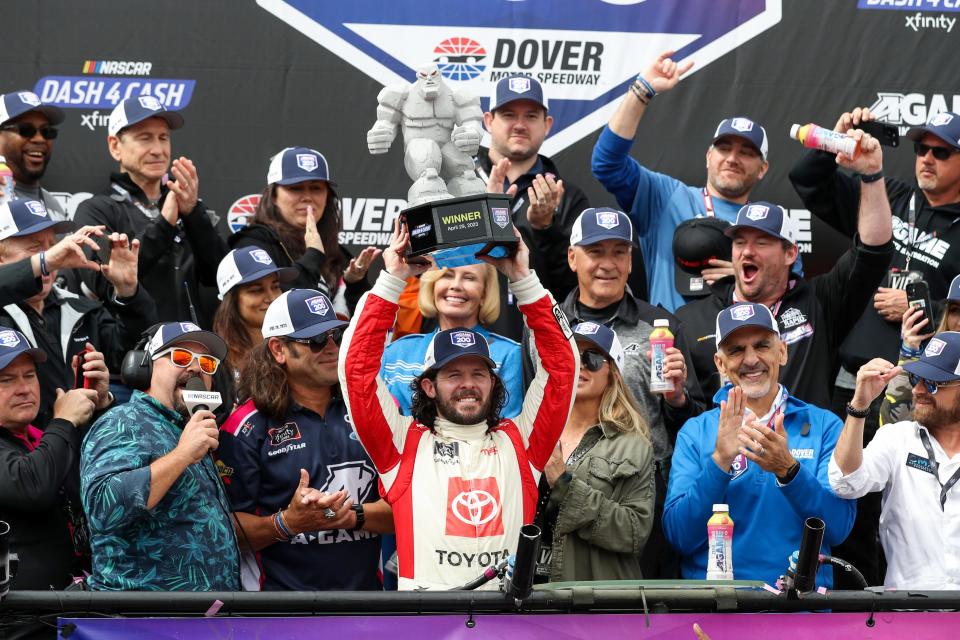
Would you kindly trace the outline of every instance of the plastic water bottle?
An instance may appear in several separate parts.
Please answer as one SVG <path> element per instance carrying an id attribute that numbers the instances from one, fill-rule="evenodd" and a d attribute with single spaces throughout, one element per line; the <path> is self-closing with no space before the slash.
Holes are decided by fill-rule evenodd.
<path id="1" fill-rule="evenodd" d="M 817 149 L 835 154 L 842 153 L 851 158 L 857 158 L 861 152 L 859 141 L 849 136 L 811 123 L 805 125 L 793 124 L 790 131 L 790 136 L 808 148 Z"/>
<path id="2" fill-rule="evenodd" d="M 15 184 L 12 169 L 7 165 L 4 157 L 0 155 L 0 177 L 5 178 L 6 184 L 0 190 L 0 203 L 7 202 L 15 198 L 14 189 Z"/>
<path id="3" fill-rule="evenodd" d="M 708 551 L 706 580 L 734 580 L 732 550 L 734 523 L 729 514 L 729 508 L 727 504 L 713 504 L 713 516 L 708 521 L 707 527 L 708 537 Z"/>
<path id="4" fill-rule="evenodd" d="M 666 350 L 674 346 L 674 336 L 669 328 L 669 321 L 665 319 L 656 319 L 654 323 L 654 331 L 650 334 L 651 356 L 650 391 L 659 393 L 675 391 L 674 381 L 664 377 Z"/>

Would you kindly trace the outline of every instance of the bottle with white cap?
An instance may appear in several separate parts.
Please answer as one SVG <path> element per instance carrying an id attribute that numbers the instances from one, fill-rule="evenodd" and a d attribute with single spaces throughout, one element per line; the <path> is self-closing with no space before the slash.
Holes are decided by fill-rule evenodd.
<path id="1" fill-rule="evenodd" d="M 658 393 L 671 392 L 675 390 L 674 380 L 665 378 L 665 366 L 666 350 L 674 346 L 674 337 L 669 327 L 669 319 L 654 319 L 654 330 L 650 336 L 651 356 L 650 391 Z"/>
<path id="2" fill-rule="evenodd" d="M 713 504 L 713 516 L 708 521 L 707 527 L 708 533 L 708 551 L 706 580 L 734 580 L 732 549 L 734 523 L 729 514 L 729 508 L 727 504 Z"/>

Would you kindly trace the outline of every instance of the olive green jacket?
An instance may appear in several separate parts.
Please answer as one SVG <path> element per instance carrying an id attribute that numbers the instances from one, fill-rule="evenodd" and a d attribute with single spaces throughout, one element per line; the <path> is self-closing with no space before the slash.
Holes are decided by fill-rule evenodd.
<path id="1" fill-rule="evenodd" d="M 549 513 L 556 511 L 556 523 L 553 529 L 550 581 L 642 579 L 639 558 L 652 528 L 655 491 L 652 445 L 645 437 L 623 433 L 604 424 L 590 429 L 601 429 L 602 435 L 590 450 L 578 460 L 555 483 L 546 508 Z"/>

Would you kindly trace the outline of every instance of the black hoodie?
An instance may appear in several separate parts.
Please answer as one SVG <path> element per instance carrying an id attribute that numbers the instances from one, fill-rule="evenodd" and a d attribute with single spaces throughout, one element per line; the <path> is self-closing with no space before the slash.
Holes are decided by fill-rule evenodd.
<path id="1" fill-rule="evenodd" d="M 895 178 L 885 177 L 886 189 L 893 217 L 893 239 L 895 251 L 890 267 L 901 270 L 907 269 L 907 254 L 911 255 L 908 269 L 921 273 L 928 284 L 932 301 L 943 300 L 947 295 L 950 282 L 960 271 L 960 201 L 938 207 L 931 207 L 922 190 Z M 807 208 L 823 221 L 849 237 L 856 232 L 860 198 L 860 180 L 838 169 L 834 156 L 820 151 L 807 151 L 789 173 L 795 189 Z M 887 322 L 877 312 L 871 300 L 840 349 L 841 362 L 848 371 L 855 372 L 870 359 L 879 356 L 896 363 L 900 339 L 900 321 Z M 915 209 L 915 228 L 911 236 L 909 220 L 911 199 Z M 886 276 L 880 286 L 892 286 Z"/>

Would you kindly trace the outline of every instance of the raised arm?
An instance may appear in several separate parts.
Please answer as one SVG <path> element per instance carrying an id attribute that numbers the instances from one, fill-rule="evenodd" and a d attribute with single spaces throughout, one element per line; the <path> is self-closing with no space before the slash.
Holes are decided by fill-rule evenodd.
<path id="1" fill-rule="evenodd" d="M 569 415 L 573 403 L 579 366 L 579 356 L 569 324 L 563 312 L 540 282 L 535 273 L 529 270 L 529 252 L 523 241 L 519 239 L 517 251 L 512 257 L 499 259 L 483 258 L 507 276 L 510 288 L 516 299 L 531 334 L 530 339 L 535 345 L 534 366 L 536 373 L 525 395 L 521 414 L 514 419 L 524 439 L 531 462 L 542 471 Z"/>
<path id="2" fill-rule="evenodd" d="M 380 474 L 384 488 L 388 491 L 395 476 L 410 419 L 401 415 L 394 400 L 379 374 L 387 332 L 394 325 L 400 295 L 404 288 L 406 277 L 424 272 L 428 266 L 406 263 L 402 257 L 409 242 L 409 232 L 396 221 L 391 243 L 383 254 L 386 267 L 371 290 L 361 300 L 341 343 L 338 370 L 340 382 L 354 430 Z"/>

